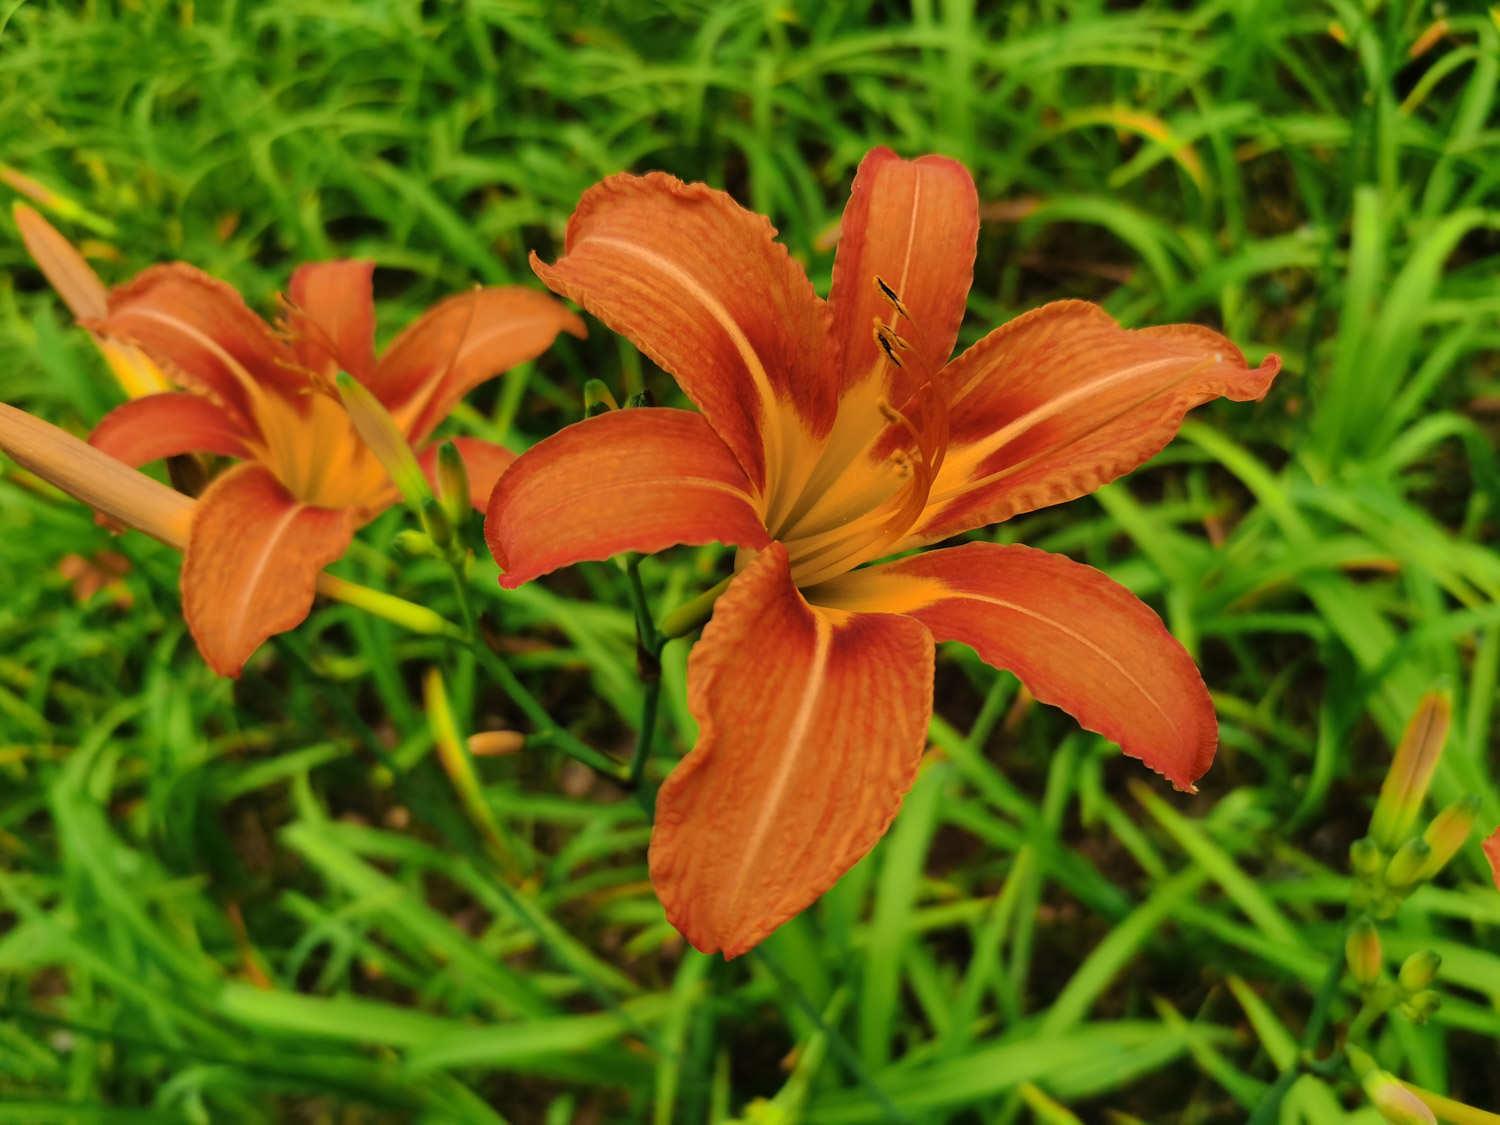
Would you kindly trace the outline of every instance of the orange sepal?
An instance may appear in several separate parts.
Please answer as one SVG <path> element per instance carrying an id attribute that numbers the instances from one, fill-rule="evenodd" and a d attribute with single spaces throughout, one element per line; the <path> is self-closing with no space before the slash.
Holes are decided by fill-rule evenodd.
<path id="1" fill-rule="evenodd" d="M 881 614 L 831 614 L 809 607 L 792 583 L 785 548 L 772 543 L 743 570 L 716 603 L 712 618 L 690 656 L 687 700 L 701 732 L 695 749 L 675 768 L 660 790 L 649 859 L 652 881 L 671 921 L 697 949 L 738 957 L 816 899 L 873 847 L 889 825 L 914 778 L 925 744 L 932 699 L 933 642 L 925 627 L 910 618 Z"/>
<path id="2" fill-rule="evenodd" d="M 758 549 L 769 541 L 743 473 L 733 455 L 698 413 L 666 408 L 638 408 L 607 412 L 574 424 L 549 437 L 521 456 L 501 477 L 488 505 L 485 532 L 490 549 L 504 570 L 501 585 L 511 589 L 552 570 L 583 561 L 605 559 L 625 551 L 654 552 L 675 545 L 715 542 Z"/>
<path id="3" fill-rule="evenodd" d="M 871 150 L 860 163 L 842 221 L 830 299 L 835 337 L 840 341 L 845 381 L 857 382 L 882 363 L 882 353 L 872 334 L 872 324 L 879 319 L 911 343 L 919 371 L 935 371 L 947 362 L 955 343 L 971 286 L 979 223 L 977 192 L 968 170 L 952 159 L 931 154 L 908 162 L 884 147 Z M 876 276 L 892 288 L 910 316 L 897 315 L 891 300 L 876 287 Z"/>
<path id="4" fill-rule="evenodd" d="M 1498 829 L 1484 841 L 1482 846 L 1490 865 L 1497 889 L 1500 889 L 1500 829 Z"/>
<path id="5" fill-rule="evenodd" d="M 186 453 L 211 453 L 240 458 L 248 457 L 245 429 L 234 416 L 202 395 L 169 391 L 131 400 L 114 409 L 101 420 L 89 437 L 90 444 L 133 467 L 138 467 L 160 458 Z"/>
<path id="6" fill-rule="evenodd" d="M 307 369 L 329 375 L 341 370 L 364 382 L 374 368 L 374 335 L 375 317 L 372 292 L 373 262 L 361 260 L 336 260 L 302 264 L 293 271 L 288 288 L 285 324 L 300 363 Z"/>
<path id="7" fill-rule="evenodd" d="M 264 466 L 249 462 L 230 469 L 213 482 L 198 501 L 183 562 L 181 584 L 184 613 L 191 632 L 206 662 L 220 675 L 236 677 L 251 654 L 266 638 L 298 626 L 310 612 L 320 571 L 343 554 L 351 541 L 354 521 L 351 511 L 316 507 L 296 501 Z"/>
<path id="8" fill-rule="evenodd" d="M 439 450 L 444 441 L 452 441 L 463 462 L 467 477 L 470 502 L 477 511 L 484 512 L 495 487 L 503 473 L 517 458 L 516 454 L 497 444 L 473 437 L 452 437 L 435 442 L 422 452 L 418 458 L 420 466 L 434 492 L 438 491 L 437 462 Z"/>
<path id="9" fill-rule="evenodd" d="M 418 444 L 452 409 L 455 403 L 476 385 L 545 351 L 562 331 L 582 338 L 587 332 L 580 319 L 559 302 L 544 293 L 520 287 L 490 287 L 458 294 L 439 302 L 401 332 L 386 351 L 366 384 L 402 423 L 410 441 Z"/>
<path id="10" fill-rule="evenodd" d="M 1084 727 L 1110 739 L 1181 789 L 1188 791 L 1212 763 L 1217 743 L 1217 722 L 1212 702 L 1195 663 L 1148 606 L 1098 570 L 1035 548 L 976 543 L 927 553 L 853 573 L 808 591 L 810 601 L 852 611 L 908 613 L 927 626 L 938 640 L 966 643 L 988 664 L 1014 672 L 1037 699 L 1065 710 Z"/>
<path id="11" fill-rule="evenodd" d="M 1174 437 L 1189 409 L 1221 396 L 1238 401 L 1258 400 L 1267 392 L 1281 365 L 1275 355 L 1251 369 L 1236 346 L 1217 332 L 1188 324 L 1126 331 L 1098 306 L 1078 300 L 1045 305 L 1004 325 L 964 352 L 942 373 L 950 398 L 948 455 L 909 543 L 930 542 L 1086 494 L 1153 457 Z"/>
<path id="12" fill-rule="evenodd" d="M 564 255 L 550 266 L 532 254 L 533 269 L 550 288 L 582 305 L 672 375 L 739 459 L 756 487 L 767 485 L 767 449 L 774 451 L 780 402 L 790 403 L 805 429 L 819 437 L 832 425 L 836 387 L 827 375 L 827 311 L 801 268 L 775 239 L 776 231 L 766 218 L 744 209 L 728 195 L 700 183 L 688 184 L 661 172 L 641 176 L 615 174 L 585 192 L 568 224 Z"/>

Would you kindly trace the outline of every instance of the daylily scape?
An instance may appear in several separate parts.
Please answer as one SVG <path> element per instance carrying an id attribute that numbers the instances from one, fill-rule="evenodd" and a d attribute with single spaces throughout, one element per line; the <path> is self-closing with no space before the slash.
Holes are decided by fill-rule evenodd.
<path id="1" fill-rule="evenodd" d="M 698 949 L 740 955 L 814 900 L 874 845 L 893 818 L 919 767 L 932 707 L 934 641 L 958 640 L 1185 790 L 1210 766 L 1218 740 L 1214 708 L 1194 663 L 1150 608 L 1099 571 L 1035 548 L 976 542 L 883 560 L 1036 509 L 1082 496 L 1148 460 L 1172 438 L 1188 409 L 1219 396 L 1247 402 L 1264 396 L 1280 366 L 1274 355 L 1253 369 L 1222 334 L 1188 324 L 1126 331 L 1093 303 L 1051 303 L 1003 325 L 951 360 L 970 287 L 979 225 L 975 185 L 963 165 L 935 155 L 909 161 L 877 148 L 861 162 L 844 215 L 829 299 L 820 299 L 769 223 L 722 192 L 661 174 L 613 176 L 586 192 L 570 220 L 563 255 L 551 265 L 532 257 L 539 278 L 625 336 L 676 380 L 697 411 L 648 407 L 607 412 L 570 426 L 524 453 L 502 476 L 487 507 L 486 536 L 510 589 L 570 563 L 715 541 L 739 547 L 735 574 L 689 658 L 688 699 L 700 739 L 661 787 L 650 853 L 650 874 L 671 921 Z"/>
<path id="2" fill-rule="evenodd" d="M 222 675 L 234 676 L 265 638 L 297 626 L 310 612 L 319 571 L 346 551 L 355 530 L 399 498 L 389 471 L 359 432 L 333 381 L 345 371 L 370 391 L 432 475 L 438 447 L 429 436 L 475 385 L 548 349 L 559 332 L 585 333 L 579 318 L 546 294 L 521 287 L 481 288 L 447 298 L 409 325 L 376 360 L 370 261 L 305 263 L 294 271 L 275 325 L 266 323 L 226 284 L 183 262 L 156 266 L 107 293 L 77 253 L 36 214 L 18 216 L 39 263 L 119 374 L 121 362 L 142 357 L 182 390 L 145 393 L 108 413 L 91 435 L 91 444 L 133 467 L 184 453 L 219 454 L 239 461 L 214 479 L 199 498 L 187 540 L 181 578 L 184 615 L 205 661 Z M 473 503 L 480 508 L 512 454 L 495 444 L 464 436 L 453 440 L 466 465 Z"/>

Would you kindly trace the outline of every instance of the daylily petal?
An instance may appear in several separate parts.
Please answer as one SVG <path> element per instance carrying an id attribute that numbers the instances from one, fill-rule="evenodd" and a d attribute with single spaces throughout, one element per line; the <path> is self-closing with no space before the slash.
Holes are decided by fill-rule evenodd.
<path id="1" fill-rule="evenodd" d="M 352 512 L 311 506 L 295 500 L 263 465 L 248 463 L 236 466 L 214 480 L 198 501 L 184 557 L 181 580 L 184 616 L 205 660 L 220 675 L 236 677 L 247 659 L 265 639 L 301 624 L 311 610 L 319 571 L 345 553 L 353 534 Z"/>
<path id="2" fill-rule="evenodd" d="M 108 316 L 84 322 L 87 328 L 109 339 L 136 344 L 183 385 L 207 395 L 245 419 L 253 416 L 250 401 L 262 386 L 296 392 L 300 377 L 293 372 L 294 356 L 230 286 L 190 266 L 178 263 L 149 268 L 110 294 Z"/>
<path id="3" fill-rule="evenodd" d="M 480 512 L 486 511 L 492 493 L 501 476 L 517 458 L 516 454 L 497 444 L 473 437 L 452 437 L 435 442 L 422 452 L 418 459 L 430 486 L 436 491 L 439 487 L 437 477 L 437 460 L 439 450 L 444 441 L 452 441 L 463 461 L 467 476 L 470 499 L 473 507 Z"/>
<path id="4" fill-rule="evenodd" d="M 528 450 L 504 473 L 489 502 L 484 533 L 492 552 L 504 571 L 500 584 L 509 589 L 555 569 L 585 560 L 601 560 L 626 551 L 655 552 L 677 544 L 723 543 L 759 549 L 769 541 L 737 460 L 700 415 L 690 411 L 661 408 L 638 408 L 608 412 L 569 426 Z"/>
<path id="5" fill-rule="evenodd" d="M 933 641 L 919 622 L 896 615 L 827 613 L 808 606 L 791 581 L 785 549 L 773 543 L 743 570 L 716 603 L 712 619 L 690 655 L 688 700 L 701 732 L 696 746 L 669 776 L 659 793 L 650 858 L 651 877 L 671 922 L 700 950 L 733 957 L 745 952 L 823 893 L 879 841 L 913 781 L 925 743 L 932 702 Z"/>
<path id="6" fill-rule="evenodd" d="M 1490 865 L 1497 889 L 1500 889 L 1500 829 L 1498 829 L 1484 841 L 1482 846 Z"/>
<path id="7" fill-rule="evenodd" d="M 926 508 L 907 544 L 929 542 L 1086 494 L 1151 458 L 1172 439 L 1189 409 L 1219 396 L 1247 402 L 1264 396 L 1281 365 L 1274 355 L 1252 370 L 1236 347 L 1218 332 L 1186 324 L 1127 331 L 1095 304 L 1067 300 L 1047 305 L 1005 324 L 965 352 L 943 373 L 950 392 L 950 446 Z"/>
<path id="8" fill-rule="evenodd" d="M 375 319 L 371 280 L 374 262 L 359 260 L 340 260 L 302 264 L 293 272 L 289 283 L 286 322 L 299 362 L 307 369 L 330 375 L 341 369 L 363 382 L 374 369 L 374 331 Z"/>
<path id="9" fill-rule="evenodd" d="M 848 383 L 858 382 L 885 361 L 871 331 L 878 319 L 908 341 L 921 369 L 933 373 L 949 360 L 964 313 L 973 270 L 979 224 L 977 192 L 968 170 L 954 160 L 932 154 L 909 162 L 884 147 L 871 150 L 860 164 L 843 217 L 830 298 L 835 337 L 840 343 L 844 376 Z M 891 287 L 911 316 L 900 316 L 874 282 L 877 276 Z"/>
<path id="10" fill-rule="evenodd" d="M 90 444 L 133 467 L 137 467 L 158 459 L 185 453 L 211 453 L 240 458 L 249 456 L 245 443 L 246 431 L 236 418 L 214 402 L 198 394 L 169 391 L 131 400 L 114 409 L 101 420 L 89 437 Z"/>
<path id="11" fill-rule="evenodd" d="M 1057 555 L 1027 547 L 976 543 L 930 552 L 850 574 L 807 591 L 811 602 L 853 611 L 908 613 L 926 625 L 938 640 L 955 640 L 973 647 L 985 663 L 1014 672 L 1038 700 L 1067 710 L 1084 728 L 1100 733 L 1186 791 L 1210 766 L 1218 740 L 1213 703 L 1191 658 L 1147 605 L 1099 571 Z"/>
<path id="12" fill-rule="evenodd" d="M 563 330 L 580 338 L 587 332 L 579 318 L 547 294 L 520 287 L 491 287 L 456 295 L 439 302 L 404 330 L 388 348 L 367 384 L 401 422 L 413 444 L 421 441 L 450 412 L 454 404 L 474 386 L 545 351 Z"/>
<path id="13" fill-rule="evenodd" d="M 837 389 L 826 376 L 827 313 L 801 268 L 777 241 L 770 221 L 739 206 L 726 193 L 659 173 L 612 176 L 586 191 L 568 224 L 564 256 L 550 266 L 532 254 L 533 269 L 550 288 L 582 305 L 671 374 L 738 458 L 754 486 L 761 490 L 789 453 L 790 437 L 781 437 L 782 427 L 798 427 L 819 437 L 831 427 Z"/>

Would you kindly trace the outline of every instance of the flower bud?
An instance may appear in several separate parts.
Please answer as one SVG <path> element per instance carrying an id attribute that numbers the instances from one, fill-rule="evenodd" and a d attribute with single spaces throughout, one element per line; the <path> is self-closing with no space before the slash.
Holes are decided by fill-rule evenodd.
<path id="1" fill-rule="evenodd" d="M 443 506 L 437 499 L 429 496 L 422 500 L 419 511 L 423 528 L 436 546 L 440 549 L 446 549 L 453 541 L 453 527 Z"/>
<path id="2" fill-rule="evenodd" d="M 1398 1009 L 1405 1017 L 1418 1024 L 1425 1024 L 1431 1016 L 1435 1014 L 1441 1006 L 1442 998 L 1438 992 L 1428 989 L 1417 993 L 1401 1004 Z"/>
<path id="3" fill-rule="evenodd" d="M 1386 869 L 1385 882 L 1393 889 L 1402 889 L 1412 886 L 1420 878 L 1430 859 L 1432 849 L 1424 839 L 1418 838 L 1409 840 L 1396 851 Z"/>
<path id="4" fill-rule="evenodd" d="M 1350 869 L 1360 878 L 1373 880 L 1382 872 L 1388 859 L 1385 853 L 1376 842 L 1368 837 L 1363 837 L 1350 844 Z"/>
<path id="5" fill-rule="evenodd" d="M 1346 959 L 1352 978 L 1364 989 L 1378 980 L 1383 964 L 1382 947 L 1377 929 L 1369 918 L 1362 918 L 1351 927 L 1346 942 Z"/>
<path id="6" fill-rule="evenodd" d="M 1371 1103 L 1390 1125 L 1436 1125 L 1436 1118 L 1427 1105 L 1390 1073 L 1377 1069 L 1372 1069 L 1365 1074 L 1362 1080 L 1364 1090 Z"/>
<path id="7" fill-rule="evenodd" d="M 1385 848 L 1394 849 L 1410 836 L 1446 741 L 1451 718 L 1451 704 L 1446 694 L 1434 692 L 1424 696 L 1404 733 L 1382 787 L 1370 825 L 1370 835 Z"/>
<path id="8" fill-rule="evenodd" d="M 403 554 L 412 558 L 435 557 L 438 553 L 433 540 L 426 532 L 413 529 L 404 529 L 394 536 L 394 546 Z"/>
<path id="9" fill-rule="evenodd" d="M 591 417 L 605 412 L 619 409 L 617 401 L 608 387 L 601 379 L 588 379 L 584 386 L 584 417 Z"/>
<path id="10" fill-rule="evenodd" d="M 1477 798 L 1469 796 L 1445 808 L 1429 825 L 1422 837 L 1432 850 L 1420 877 L 1424 880 L 1430 879 L 1439 873 L 1451 860 L 1468 839 L 1476 823 L 1479 806 Z"/>
<path id="11" fill-rule="evenodd" d="M 1432 983 L 1441 964 L 1441 956 L 1432 950 L 1421 950 L 1407 957 L 1398 972 L 1398 980 L 1402 989 L 1409 993 L 1418 993 Z"/>
<path id="12" fill-rule="evenodd" d="M 427 483 L 408 441 L 384 405 L 368 388 L 346 372 L 339 372 L 335 380 L 337 391 L 359 436 L 385 469 L 408 505 L 417 509 L 429 494 Z"/>
<path id="13" fill-rule="evenodd" d="M 436 471 L 437 495 L 450 522 L 455 526 L 461 526 L 471 507 L 467 469 L 462 456 L 453 441 L 446 441 L 439 448 L 436 460 Z"/>

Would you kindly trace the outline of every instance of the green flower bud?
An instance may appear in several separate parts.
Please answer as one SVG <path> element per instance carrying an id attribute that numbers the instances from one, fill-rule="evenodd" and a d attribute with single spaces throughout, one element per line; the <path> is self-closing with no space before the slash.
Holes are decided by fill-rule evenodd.
<path id="1" fill-rule="evenodd" d="M 467 468 L 457 447 L 452 441 L 446 441 L 439 448 L 436 460 L 437 495 L 450 522 L 455 526 L 460 526 L 471 508 Z"/>
<path id="2" fill-rule="evenodd" d="M 1441 963 L 1441 957 L 1433 950 L 1422 950 L 1407 957 L 1399 970 L 1398 980 L 1401 987 L 1408 993 L 1417 993 L 1427 988 L 1435 978 Z"/>
<path id="3" fill-rule="evenodd" d="M 422 501 L 420 509 L 421 523 L 435 545 L 441 549 L 445 549 L 453 542 L 453 527 L 442 505 L 435 498 L 429 497 Z"/>
<path id="4" fill-rule="evenodd" d="M 1355 841 L 1351 844 L 1349 853 L 1351 870 L 1361 878 L 1373 880 L 1380 875 L 1384 868 L 1388 858 L 1386 854 L 1375 841 L 1366 836 Z"/>
<path id="5" fill-rule="evenodd" d="M 1417 993 L 1401 1004 L 1398 1009 L 1405 1017 L 1418 1024 L 1425 1024 L 1431 1016 L 1435 1014 L 1441 1006 L 1442 996 L 1434 990 L 1428 989 Z"/>
<path id="6" fill-rule="evenodd" d="M 406 529 L 397 533 L 394 539 L 395 548 L 406 556 L 414 558 L 434 557 L 439 553 L 432 539 L 426 532 L 413 529 Z"/>
<path id="7" fill-rule="evenodd" d="M 1431 856 L 1431 847 L 1423 838 L 1409 840 L 1396 851 L 1386 869 L 1385 881 L 1391 888 L 1400 890 L 1411 886 L 1419 880 Z"/>

